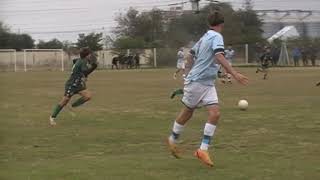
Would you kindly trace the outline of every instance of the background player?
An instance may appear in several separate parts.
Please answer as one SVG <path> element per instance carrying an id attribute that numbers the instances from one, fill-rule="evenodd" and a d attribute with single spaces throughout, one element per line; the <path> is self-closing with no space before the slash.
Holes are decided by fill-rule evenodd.
<path id="1" fill-rule="evenodd" d="M 266 47 L 265 50 L 265 51 L 260 58 L 260 60 L 261 66 L 257 68 L 256 73 L 262 72 L 263 73 L 264 73 L 263 79 L 266 80 L 269 73 L 269 65 L 272 60 L 271 50 L 270 47 Z"/>
<path id="2" fill-rule="evenodd" d="M 173 78 L 176 79 L 179 72 L 182 71 L 183 75 L 184 78 L 185 76 L 185 70 L 184 55 L 183 48 L 180 48 L 177 54 L 177 69 L 175 73 L 174 74 Z"/>
<path id="3" fill-rule="evenodd" d="M 230 65 L 231 67 L 232 65 L 233 59 L 235 55 L 235 52 L 233 48 L 232 49 L 232 44 L 229 44 L 227 49 L 225 51 L 225 57 L 228 61 Z M 231 78 L 231 74 L 230 74 L 226 72 L 223 75 L 222 82 L 225 83 L 226 81 L 225 77 L 227 77 L 227 79 L 228 83 L 232 83 Z"/>

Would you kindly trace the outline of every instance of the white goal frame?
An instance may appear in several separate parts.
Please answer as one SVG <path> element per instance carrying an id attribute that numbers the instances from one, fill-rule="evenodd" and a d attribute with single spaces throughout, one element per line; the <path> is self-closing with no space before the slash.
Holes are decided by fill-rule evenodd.
<path id="1" fill-rule="evenodd" d="M 0 49 L 0 52 L 13 52 L 14 56 L 14 72 L 18 71 L 17 70 L 17 53 L 15 49 Z"/>
<path id="2" fill-rule="evenodd" d="M 64 53 L 63 49 L 25 49 L 23 50 L 24 56 L 24 71 L 27 72 L 27 54 L 25 54 L 29 51 L 46 51 L 57 52 L 61 52 L 61 71 L 64 71 Z"/>

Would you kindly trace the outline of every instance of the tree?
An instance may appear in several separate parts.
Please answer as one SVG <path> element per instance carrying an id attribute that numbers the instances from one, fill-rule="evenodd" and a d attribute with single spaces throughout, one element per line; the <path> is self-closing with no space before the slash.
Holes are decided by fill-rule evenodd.
<path id="1" fill-rule="evenodd" d="M 18 50 L 25 49 L 29 49 L 34 47 L 34 41 L 30 35 L 26 34 L 21 34 L 11 33 L 9 29 L 4 24 L 0 22 L 0 48 L 9 49 L 14 49 Z"/>
<path id="2" fill-rule="evenodd" d="M 152 11 L 139 13 L 137 10 L 130 8 L 126 14 L 122 14 L 116 18 L 118 25 L 115 30 L 116 38 L 114 46 L 121 48 L 132 46 L 135 38 L 140 43 L 142 39 L 144 43 L 141 47 L 174 47 L 176 48 L 190 44 L 196 41 L 208 30 L 207 17 L 210 12 L 217 10 L 221 11 L 225 17 L 225 27 L 223 32 L 225 43 L 242 44 L 260 41 L 262 38 L 262 33 L 261 29 L 262 23 L 255 12 L 252 8 L 251 0 L 246 0 L 245 9 L 243 10 L 235 11 L 229 3 L 211 3 L 202 8 L 197 15 L 192 12 L 186 11 L 181 14 L 173 14 L 169 11 L 162 11 L 154 8 Z M 126 43 L 130 43 L 132 45 L 126 45 Z"/>
<path id="3" fill-rule="evenodd" d="M 79 34 L 78 41 L 76 44 L 77 47 L 80 48 L 84 47 L 88 47 L 92 50 L 95 51 L 102 50 L 103 48 L 103 44 L 101 44 L 101 41 L 104 39 L 102 38 L 103 34 L 101 33 L 91 33 L 87 35 L 83 34 Z"/>
<path id="4" fill-rule="evenodd" d="M 259 18 L 255 11 L 253 11 L 253 5 L 251 0 L 245 0 L 244 3 L 244 9 L 237 12 L 237 14 L 239 18 L 241 23 L 240 27 L 241 29 L 242 39 L 242 43 L 252 43 L 259 42 L 263 40 L 262 35 L 263 31 L 261 28 L 263 23 L 262 22 Z"/>
<path id="5" fill-rule="evenodd" d="M 121 37 L 117 39 L 116 40 L 113 44 L 114 47 L 120 49 L 134 49 L 143 48 L 145 44 L 146 43 L 142 40 L 144 39 L 137 38 L 125 37 Z"/>
<path id="6" fill-rule="evenodd" d="M 185 13 L 180 16 L 175 18 L 169 22 L 168 27 L 168 35 L 166 40 L 169 44 L 169 46 L 174 47 L 178 47 L 186 45 L 193 41 L 196 41 L 208 30 L 207 17 L 210 12 L 217 10 L 221 11 L 224 15 L 225 19 L 225 27 L 223 33 L 226 43 L 235 43 L 233 44 L 241 43 L 241 30 L 239 27 L 241 26 L 241 22 L 235 11 L 233 9 L 231 5 L 227 3 L 217 3 L 219 4 L 212 3 L 202 8 L 198 14 L 189 13 Z"/>
<path id="7" fill-rule="evenodd" d="M 164 32 L 165 27 L 164 18 L 161 10 L 157 9 L 154 9 L 150 11 L 140 13 L 136 10 L 131 7 L 125 15 L 121 14 L 115 19 L 119 23 L 114 32 L 117 37 L 115 38 L 119 40 L 124 43 L 120 43 L 116 40 L 114 46 L 119 47 L 119 45 L 124 45 L 125 39 L 132 44 L 133 43 L 132 39 L 138 39 L 139 43 L 143 42 L 140 47 L 158 47 L 162 45 L 162 41 L 164 38 L 165 30 Z M 124 48 L 123 46 L 119 48 Z"/>
<path id="8" fill-rule="evenodd" d="M 55 38 L 51 40 L 46 42 L 41 40 L 39 42 L 37 45 L 37 48 L 42 49 L 62 49 L 63 47 L 63 43 L 57 39 Z"/>

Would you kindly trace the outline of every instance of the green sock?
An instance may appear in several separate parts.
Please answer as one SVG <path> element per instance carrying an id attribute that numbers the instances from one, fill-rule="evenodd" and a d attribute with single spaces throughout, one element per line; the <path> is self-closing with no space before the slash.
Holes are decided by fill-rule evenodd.
<path id="1" fill-rule="evenodd" d="M 51 116 L 51 117 L 56 118 L 59 113 L 63 108 L 63 106 L 60 106 L 59 104 L 55 106 L 53 110 L 53 112 Z"/>
<path id="2" fill-rule="evenodd" d="M 78 99 L 72 104 L 72 107 L 77 107 L 83 104 L 89 100 L 83 97 L 82 97 Z"/>
<path id="3" fill-rule="evenodd" d="M 173 91 L 170 97 L 172 99 L 177 95 L 183 95 L 184 94 L 183 89 L 178 89 L 174 91 Z"/>

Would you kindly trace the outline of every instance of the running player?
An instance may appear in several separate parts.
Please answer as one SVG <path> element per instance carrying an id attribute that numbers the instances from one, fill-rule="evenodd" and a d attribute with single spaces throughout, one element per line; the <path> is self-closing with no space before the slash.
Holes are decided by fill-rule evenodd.
<path id="1" fill-rule="evenodd" d="M 55 126 L 56 124 L 56 118 L 59 113 L 70 100 L 73 95 L 78 94 L 81 96 L 80 98 L 73 103 L 72 102 L 72 107 L 77 107 L 83 104 L 91 99 L 91 95 L 90 91 L 87 90 L 86 85 L 86 80 L 89 74 L 93 72 L 97 67 L 96 57 L 95 56 L 91 51 L 89 48 L 83 48 L 80 52 L 80 58 L 76 60 L 73 61 L 74 63 L 72 70 L 72 73 L 70 77 L 67 81 L 65 85 L 65 92 L 64 96 L 60 102 L 60 103 L 55 106 L 49 120 L 50 125 Z"/>
<path id="2" fill-rule="evenodd" d="M 272 60 L 271 51 L 270 47 L 267 47 L 266 46 L 265 51 L 262 55 L 260 59 L 261 65 L 261 66 L 257 68 L 256 73 L 260 72 L 264 73 L 263 79 L 266 80 L 269 73 L 269 65 Z"/>
<path id="3" fill-rule="evenodd" d="M 184 94 L 182 100 L 182 102 L 185 106 L 174 122 L 171 135 L 168 137 L 167 142 L 172 155 L 177 158 L 181 158 L 181 154 L 177 147 L 177 141 L 185 125 L 192 116 L 195 109 L 200 106 L 205 106 L 208 111 L 208 119 L 204 129 L 203 138 L 199 149 L 195 151 L 194 155 L 202 162 L 211 167 L 213 163 L 208 152 L 208 148 L 214 134 L 220 116 L 220 112 L 218 104 L 218 96 L 214 85 L 214 81 L 217 77 L 217 73 L 219 68 L 219 64 L 221 64 L 225 70 L 233 76 L 235 80 L 244 85 L 248 83 L 247 77 L 235 71 L 224 57 L 224 44 L 222 35 L 220 34 L 224 25 L 224 16 L 219 12 L 213 12 L 208 17 L 209 30 L 202 37 L 189 52 L 193 55 L 188 55 L 187 59 L 190 61 L 195 57 L 194 62 L 190 71 L 185 79 Z"/>

